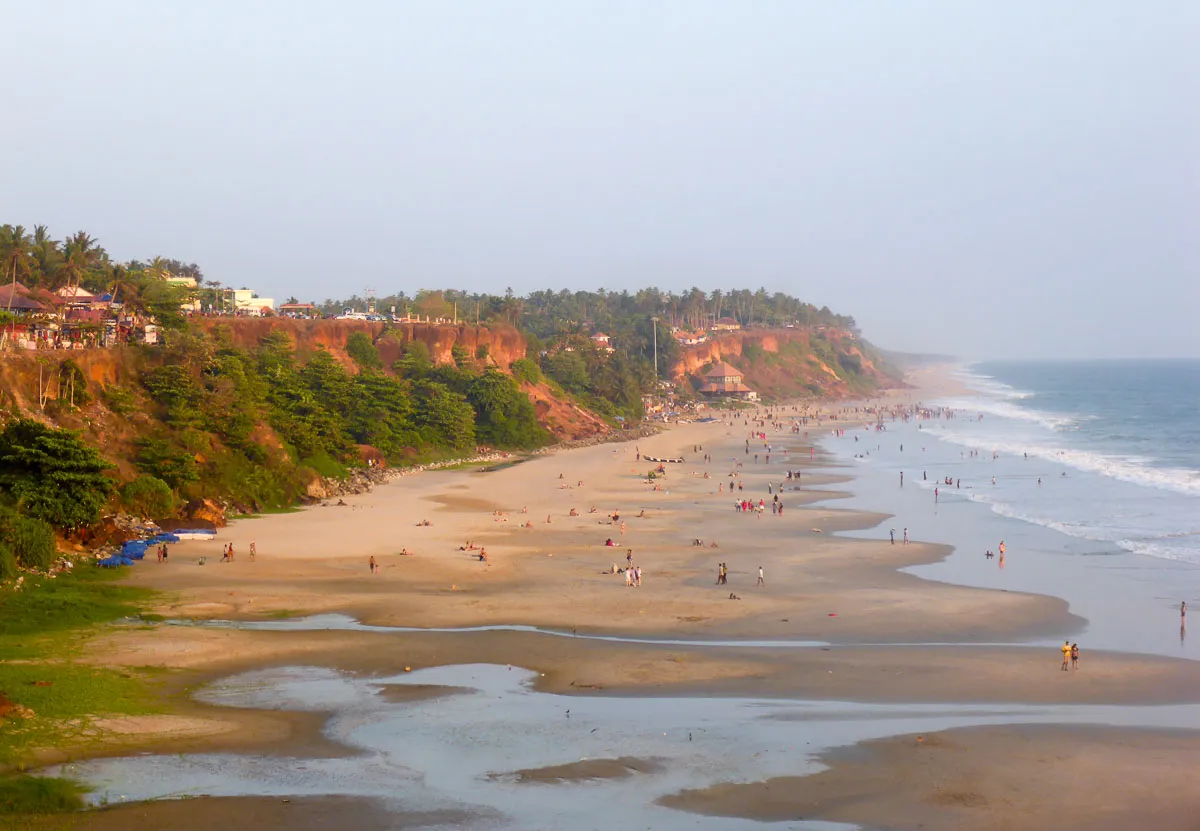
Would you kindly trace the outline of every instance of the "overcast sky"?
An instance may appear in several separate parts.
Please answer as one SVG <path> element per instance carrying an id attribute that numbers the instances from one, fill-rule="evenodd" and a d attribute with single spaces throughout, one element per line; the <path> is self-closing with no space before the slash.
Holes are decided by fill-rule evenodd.
<path id="1" fill-rule="evenodd" d="M 1200 356 L 1200 2 L 1071 2 L 702 2 L 455 1 L 228 2 L 0 1 L 0 74 L 6 81 L 0 128 L 0 222 L 47 223 L 56 236 L 86 228 L 118 259 L 163 255 L 200 263 L 207 277 L 281 299 L 448 287 L 476 290 L 767 287 L 856 316 L 867 337 L 886 347 L 983 357 Z"/>

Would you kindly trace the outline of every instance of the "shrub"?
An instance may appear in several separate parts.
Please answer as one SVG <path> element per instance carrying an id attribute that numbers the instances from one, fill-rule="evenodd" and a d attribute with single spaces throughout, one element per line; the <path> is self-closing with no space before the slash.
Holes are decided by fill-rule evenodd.
<path id="1" fill-rule="evenodd" d="M 362 332 L 353 332 L 348 337 L 346 347 L 346 354 L 362 369 L 377 369 L 382 368 L 382 361 L 378 349 L 367 335 Z"/>
<path id="2" fill-rule="evenodd" d="M 17 574 L 17 567 L 14 554 L 11 547 L 6 543 L 0 540 L 0 580 L 8 580 L 14 578 Z"/>
<path id="3" fill-rule="evenodd" d="M 194 457 L 189 453 L 174 446 L 168 439 L 159 437 L 148 437 L 137 442 L 138 450 L 134 460 L 135 465 L 146 474 L 166 482 L 170 486 L 176 488 L 198 481 L 199 475 Z"/>
<path id="4" fill-rule="evenodd" d="M 540 369 L 535 362 L 527 358 L 521 358 L 512 363 L 511 370 L 513 377 L 519 381 L 524 381 L 535 385 L 541 382 L 542 378 L 542 374 Z"/>
<path id="5" fill-rule="evenodd" d="M 174 512 L 177 502 L 175 495 L 170 487 L 165 481 L 150 475 L 141 475 L 136 479 L 125 484 L 120 491 L 121 500 L 126 509 L 142 517 L 161 518 L 168 516 Z"/>
<path id="6" fill-rule="evenodd" d="M 102 394 L 105 403 L 112 412 L 121 416 L 127 416 L 133 413 L 137 408 L 135 398 L 127 389 L 114 385 L 103 389 Z"/>
<path id="7" fill-rule="evenodd" d="M 85 807 L 83 796 L 88 789 L 76 782 L 61 778 L 39 777 L 19 775 L 4 775 L 0 780 L 0 815 L 13 814 L 36 815 L 77 811 Z"/>
<path id="8" fill-rule="evenodd" d="M 49 568 L 57 556 L 57 549 L 52 527 L 44 521 L 20 515 L 13 509 L 0 509 L 0 545 L 7 547 L 16 563 L 24 568 L 41 569 Z"/>

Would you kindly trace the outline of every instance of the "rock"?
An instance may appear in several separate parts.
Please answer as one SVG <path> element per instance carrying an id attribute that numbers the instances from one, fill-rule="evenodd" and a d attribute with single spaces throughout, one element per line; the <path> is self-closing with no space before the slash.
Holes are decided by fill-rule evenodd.
<path id="1" fill-rule="evenodd" d="M 202 499 L 190 503 L 184 508 L 184 515 L 189 519 L 202 520 L 211 524 L 215 527 L 224 527 L 227 523 L 224 508 L 210 499 Z"/>

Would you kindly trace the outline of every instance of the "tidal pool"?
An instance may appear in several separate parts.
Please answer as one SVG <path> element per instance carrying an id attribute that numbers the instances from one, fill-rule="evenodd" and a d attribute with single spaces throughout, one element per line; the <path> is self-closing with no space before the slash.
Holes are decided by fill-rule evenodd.
<path id="1" fill-rule="evenodd" d="M 562 828 L 761 829 L 764 823 L 690 815 L 654 804 L 663 795 L 725 781 L 753 781 L 820 770 L 812 755 L 828 748 L 901 733 L 927 732 L 972 725 L 1014 723 L 1086 723 L 1173 728 L 1200 723 L 1200 705 L 1149 707 L 907 704 L 891 705 L 739 698 L 564 696 L 533 691 L 531 671 L 498 665 L 454 665 L 385 677 L 365 678 L 323 668 L 287 667 L 246 672 L 207 686 L 196 697 L 216 705 L 334 713 L 325 727 L 325 736 L 358 752 L 340 758 L 291 758 L 254 754 L 141 755 L 68 764 L 46 772 L 80 778 L 97 788 L 90 797 L 95 803 L 193 796 L 275 796 L 336 795 L 376 797 L 408 811 L 460 810 L 474 816 L 467 829 Z M 618 778 L 565 778 L 549 782 L 521 780 L 514 772 L 569 764 L 583 776 L 604 768 L 572 763 L 618 758 L 651 762 Z M 386 692 L 405 685 L 446 688 L 456 694 L 406 700 Z M 839 823 L 792 821 L 778 826 L 801 829 L 846 829 Z"/>

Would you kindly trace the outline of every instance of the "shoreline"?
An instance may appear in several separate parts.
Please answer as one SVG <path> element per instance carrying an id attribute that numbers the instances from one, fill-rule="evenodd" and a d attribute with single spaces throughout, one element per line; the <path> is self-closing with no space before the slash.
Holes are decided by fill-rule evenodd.
<path id="1" fill-rule="evenodd" d="M 173 667 L 181 689 L 258 667 L 325 666 L 366 678 L 417 668 L 478 663 L 512 664 L 544 673 L 534 689 L 559 695 L 637 698 L 696 695 L 833 701 L 1139 705 L 1200 702 L 1200 662 L 1127 653 L 1088 652 L 1088 672 L 1070 687 L 1044 668 L 1055 660 L 1043 645 L 997 645 L 1007 640 L 1045 639 L 1084 626 L 1058 597 L 942 583 L 900 570 L 943 561 L 954 549 L 922 542 L 904 546 L 844 535 L 878 526 L 890 515 L 828 506 L 855 493 L 829 488 L 857 480 L 799 436 L 770 436 L 797 456 L 786 467 L 803 470 L 800 491 L 783 490 L 787 516 L 746 516 L 729 510 L 732 500 L 711 489 L 740 478 L 757 498 L 784 467 L 749 464 L 749 447 L 738 457 L 739 427 L 691 424 L 639 439 L 660 456 L 682 454 L 689 445 L 716 444 L 713 466 L 690 462 L 668 469 L 666 488 L 650 490 L 628 444 L 602 445 L 552 454 L 487 473 L 429 474 L 388 483 L 338 509 L 311 507 L 293 514 L 242 520 L 224 531 L 241 552 L 257 537 L 259 560 L 195 568 L 188 553 L 202 551 L 204 543 L 175 545 L 170 568 L 143 565 L 131 582 L 169 592 L 177 598 L 160 611 L 171 616 L 252 620 L 336 612 L 379 626 L 529 625 L 608 635 L 649 634 L 678 638 L 681 644 L 626 643 L 525 632 L 274 632 L 181 626 L 111 632 L 96 642 L 106 665 Z M 297 749 L 321 732 L 318 719 L 292 723 L 282 738 L 244 712 L 240 748 Z M 161 739 L 152 731 L 120 741 L 113 752 L 234 749 L 219 736 Z M 643 589 L 627 589 L 601 566 L 631 546 L 649 573 Z M 717 634 L 727 641 L 789 638 L 826 644 L 792 648 L 687 644 Z M 711 562 L 731 560 L 735 603 L 710 586 Z M 743 463 L 736 477 L 715 477 L 720 451 Z M 628 535 L 596 520 L 615 508 L 627 520 Z M 488 564 L 457 548 L 465 539 L 490 550 Z M 756 563 L 767 563 L 768 586 L 757 593 L 751 584 Z M 367 576 L 361 565 L 368 555 L 379 558 L 382 574 Z M 413 539 L 414 557 L 396 557 L 400 539 Z M 688 544 L 692 538 L 722 541 L 718 549 Z M 204 713 L 220 721 L 220 708 L 203 704 Z M 920 396 L 922 389 L 906 389 L 890 398 Z M 600 542 L 607 535 L 620 540 L 611 550 Z M 919 644 L 938 635 L 945 645 Z M 330 552 L 320 539 L 339 541 Z M 516 528 L 518 517 L 534 527 Z"/>

